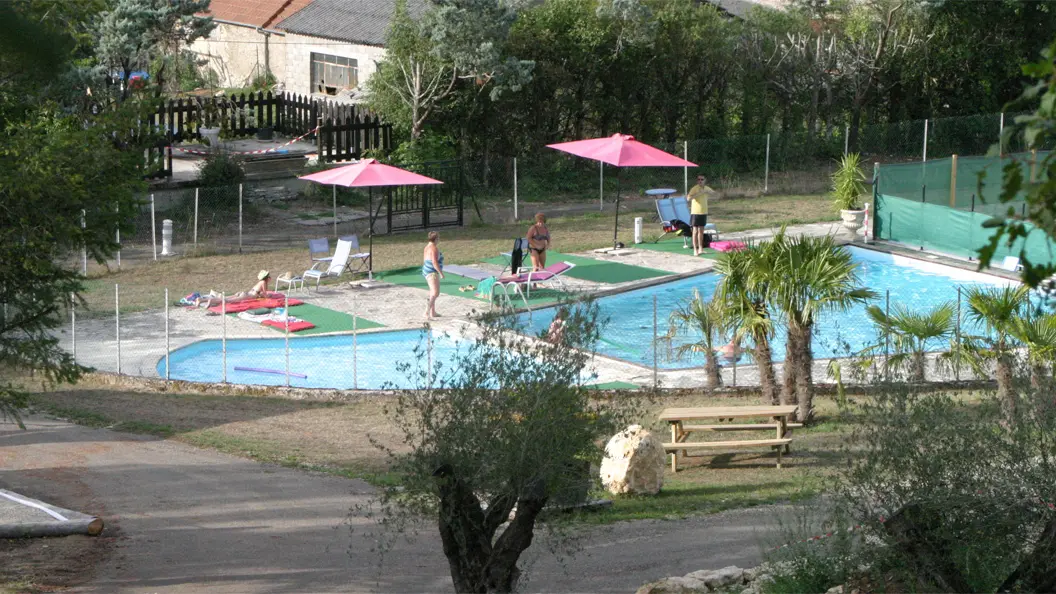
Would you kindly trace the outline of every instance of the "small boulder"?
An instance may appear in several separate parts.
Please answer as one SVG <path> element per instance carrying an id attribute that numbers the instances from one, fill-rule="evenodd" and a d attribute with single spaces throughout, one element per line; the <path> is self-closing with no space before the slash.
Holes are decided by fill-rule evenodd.
<path id="1" fill-rule="evenodd" d="M 655 582 L 644 585 L 637 590 L 635 594 L 707 594 L 710 590 L 704 583 L 698 580 L 687 577 L 668 577 Z"/>
<path id="2" fill-rule="evenodd" d="M 661 441 L 639 425 L 632 425 L 623 431 L 613 436 L 606 445 L 604 458 L 600 468 L 601 481 L 611 493 L 656 494 L 662 488 L 665 465 L 665 453 Z"/>
<path id="3" fill-rule="evenodd" d="M 744 570 L 735 566 L 728 566 L 721 569 L 696 571 L 686 575 L 687 578 L 691 578 L 699 580 L 705 583 L 710 589 L 718 589 L 733 585 L 740 585 L 744 583 Z"/>

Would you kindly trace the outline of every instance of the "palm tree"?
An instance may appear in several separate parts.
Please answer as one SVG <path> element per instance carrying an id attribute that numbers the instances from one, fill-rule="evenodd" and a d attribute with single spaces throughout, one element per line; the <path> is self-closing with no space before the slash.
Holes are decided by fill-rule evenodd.
<path id="1" fill-rule="evenodd" d="M 772 358 L 771 341 L 774 335 L 775 327 L 766 297 L 773 267 L 771 242 L 758 246 L 750 246 L 745 250 L 722 253 L 716 262 L 714 269 L 723 276 L 715 295 L 725 310 L 730 327 L 736 328 L 734 339 L 738 342 L 746 336 L 752 341 L 753 356 L 759 373 L 761 393 L 764 399 L 774 404 L 779 404 L 779 393 Z"/>
<path id="2" fill-rule="evenodd" d="M 998 396 L 1009 414 L 1015 410 L 1015 396 L 1013 388 L 1014 374 L 1014 350 L 1018 342 L 1015 333 L 1017 322 L 1029 302 L 1029 288 L 1025 286 L 1010 287 L 970 287 L 966 289 L 967 317 L 971 321 L 984 326 L 986 334 L 966 337 L 964 348 L 968 361 L 978 375 L 986 375 L 989 361 L 994 361 L 998 388 Z"/>
<path id="3" fill-rule="evenodd" d="M 890 337 L 895 354 L 886 357 L 884 365 L 887 369 L 897 371 L 908 367 L 910 381 L 925 382 L 926 355 L 938 341 L 949 339 L 954 331 L 954 321 L 955 309 L 952 303 L 946 302 L 927 312 L 917 313 L 902 305 L 897 305 L 890 315 L 876 305 L 870 305 L 866 312 L 880 331 L 880 342 L 867 348 L 861 353 L 874 355 L 884 350 Z"/>
<path id="4" fill-rule="evenodd" d="M 798 420 L 808 421 L 813 413 L 813 400 L 811 334 L 818 316 L 828 311 L 842 311 L 876 296 L 872 291 L 861 287 L 857 272 L 858 265 L 853 260 L 850 252 L 835 243 L 831 236 L 815 237 L 788 237 L 782 229 L 774 239 L 774 267 L 769 273 L 771 280 L 768 287 L 767 300 L 771 308 L 784 313 L 787 326 L 786 357 L 784 368 L 783 400 L 792 401 L 793 397 L 799 406 Z"/>
<path id="5" fill-rule="evenodd" d="M 670 325 L 669 336 L 680 334 L 699 333 L 699 341 L 679 345 L 676 350 L 678 356 L 690 352 L 703 351 L 705 358 L 706 388 L 715 389 L 723 385 L 715 351 L 716 341 L 728 328 L 728 320 L 723 314 L 723 309 L 716 300 L 705 301 L 695 289 L 693 298 L 679 307 L 670 314 Z"/>
<path id="6" fill-rule="evenodd" d="M 1045 381 L 1049 376 L 1053 364 L 1056 360 L 1056 314 L 1052 313 L 1032 318 L 1021 317 L 1014 320 L 1011 332 L 1012 336 L 1027 348 L 1027 357 L 1030 370 L 1031 387 L 1035 390 L 1042 389 Z"/>

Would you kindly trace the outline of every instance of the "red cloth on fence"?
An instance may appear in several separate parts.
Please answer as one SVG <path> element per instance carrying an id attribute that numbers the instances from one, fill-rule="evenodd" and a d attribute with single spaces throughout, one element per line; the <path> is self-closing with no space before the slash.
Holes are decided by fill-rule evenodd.
<path id="1" fill-rule="evenodd" d="M 280 293 L 270 293 L 268 298 L 264 298 L 250 299 L 226 304 L 226 313 L 238 313 L 252 309 L 284 307 L 287 304 L 285 296 Z M 209 311 L 217 313 L 224 313 L 223 305 L 216 305 L 209 308 Z M 303 305 L 303 301 L 292 298 L 287 301 L 289 306 Z"/>
<path id="2" fill-rule="evenodd" d="M 288 324 L 290 332 L 297 332 L 303 330 L 314 328 L 316 326 L 309 321 L 300 320 L 302 321 L 291 322 Z M 261 323 L 263 325 L 273 327 L 282 330 L 286 330 L 286 325 L 284 322 L 273 320 L 267 320 Z"/>

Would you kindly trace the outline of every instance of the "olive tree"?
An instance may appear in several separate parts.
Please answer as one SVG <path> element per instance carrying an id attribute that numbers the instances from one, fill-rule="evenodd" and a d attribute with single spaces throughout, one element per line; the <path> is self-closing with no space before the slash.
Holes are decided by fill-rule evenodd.
<path id="1" fill-rule="evenodd" d="M 479 335 L 461 337 L 451 365 L 432 364 L 431 345 L 421 346 L 417 363 L 399 366 L 415 383 L 415 389 L 402 390 L 388 411 L 410 451 L 387 450 L 398 485 L 379 495 L 384 525 L 401 531 L 420 518 L 435 516 L 456 592 L 511 592 L 517 585 L 520 574 L 518 558 L 532 544 L 535 525 L 547 504 L 582 502 L 590 485 L 590 465 L 600 460 L 604 440 L 621 428 L 635 408 L 633 398 L 616 401 L 593 398 L 586 385 L 592 375 L 587 370 L 599 333 L 597 305 L 586 302 L 566 307 L 562 331 L 532 338 L 518 331 L 511 318 L 503 316 L 482 318 L 477 325 Z"/>

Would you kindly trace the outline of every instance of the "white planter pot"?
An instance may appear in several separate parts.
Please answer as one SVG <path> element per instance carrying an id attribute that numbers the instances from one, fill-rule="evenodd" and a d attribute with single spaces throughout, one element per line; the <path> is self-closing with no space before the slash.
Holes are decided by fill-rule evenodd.
<path id="1" fill-rule="evenodd" d="M 841 210 L 840 212 L 844 228 L 852 231 L 856 231 L 862 227 L 866 210 Z"/>
<path id="2" fill-rule="evenodd" d="M 217 150 L 220 145 L 219 135 L 220 133 L 220 128 L 210 128 L 202 127 L 200 130 L 200 134 L 202 138 L 207 140 L 211 150 Z"/>

